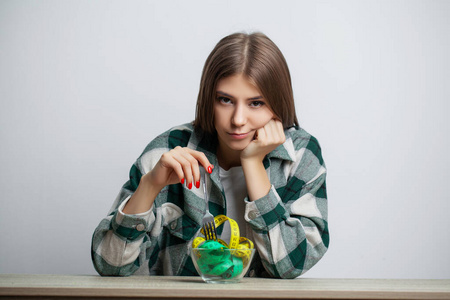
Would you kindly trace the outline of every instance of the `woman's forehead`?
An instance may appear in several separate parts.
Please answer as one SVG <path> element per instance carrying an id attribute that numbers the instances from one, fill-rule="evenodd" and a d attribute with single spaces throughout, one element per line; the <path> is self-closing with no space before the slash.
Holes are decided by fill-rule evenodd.
<path id="1" fill-rule="evenodd" d="M 230 96 L 233 97 L 238 96 L 234 94 L 244 95 L 248 98 L 260 98 L 262 95 L 260 89 L 245 75 L 241 74 L 237 74 L 220 79 L 217 83 L 216 88 L 216 92 L 219 92 L 226 96 Z"/>

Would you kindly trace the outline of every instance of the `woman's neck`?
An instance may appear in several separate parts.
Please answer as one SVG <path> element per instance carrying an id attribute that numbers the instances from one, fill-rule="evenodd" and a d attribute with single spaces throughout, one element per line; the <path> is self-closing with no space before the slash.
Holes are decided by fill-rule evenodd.
<path id="1" fill-rule="evenodd" d="M 240 153 L 240 151 L 234 151 L 230 149 L 226 150 L 225 150 L 220 147 L 218 147 L 217 152 L 217 157 L 219 165 L 222 169 L 227 170 L 228 170 L 233 167 L 240 166 L 241 166 Z"/>

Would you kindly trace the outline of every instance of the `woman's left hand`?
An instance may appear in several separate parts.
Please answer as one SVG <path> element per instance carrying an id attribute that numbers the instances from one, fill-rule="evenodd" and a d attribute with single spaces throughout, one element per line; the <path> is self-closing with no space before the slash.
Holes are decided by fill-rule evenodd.
<path id="1" fill-rule="evenodd" d="M 285 136 L 283 127 L 282 123 L 278 120 L 272 119 L 266 125 L 261 128 L 257 129 L 254 140 L 242 151 L 240 156 L 241 160 L 255 160 L 261 162 L 267 154 L 274 150 L 277 147 L 285 142 Z"/>

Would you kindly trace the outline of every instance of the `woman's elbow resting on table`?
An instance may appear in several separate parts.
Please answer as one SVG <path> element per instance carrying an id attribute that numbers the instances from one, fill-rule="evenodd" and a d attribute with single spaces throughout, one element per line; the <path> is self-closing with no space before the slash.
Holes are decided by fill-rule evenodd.
<path id="1" fill-rule="evenodd" d="M 116 266 L 112 265 L 105 261 L 102 257 L 97 254 L 93 252 L 92 253 L 92 261 L 95 269 L 99 275 L 104 276 L 130 276 L 134 274 L 137 270 L 139 268 L 133 263 L 128 264 L 123 266 Z"/>

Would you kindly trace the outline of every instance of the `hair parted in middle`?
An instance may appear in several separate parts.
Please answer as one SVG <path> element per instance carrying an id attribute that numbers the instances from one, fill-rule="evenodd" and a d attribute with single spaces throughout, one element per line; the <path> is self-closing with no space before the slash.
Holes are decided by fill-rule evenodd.
<path id="1" fill-rule="evenodd" d="M 241 33 L 235 33 L 225 37 L 217 44 L 208 57 L 203 68 L 196 108 L 196 115 L 193 125 L 208 134 L 215 134 L 214 121 L 214 102 L 216 98 L 216 87 L 219 80 L 226 77 L 241 74 L 245 75 L 248 79 L 261 93 L 276 116 L 282 123 L 284 128 L 288 128 L 294 125 L 298 126 L 290 74 L 285 58 L 277 46 L 263 33 L 256 32 L 251 34 Z"/>

